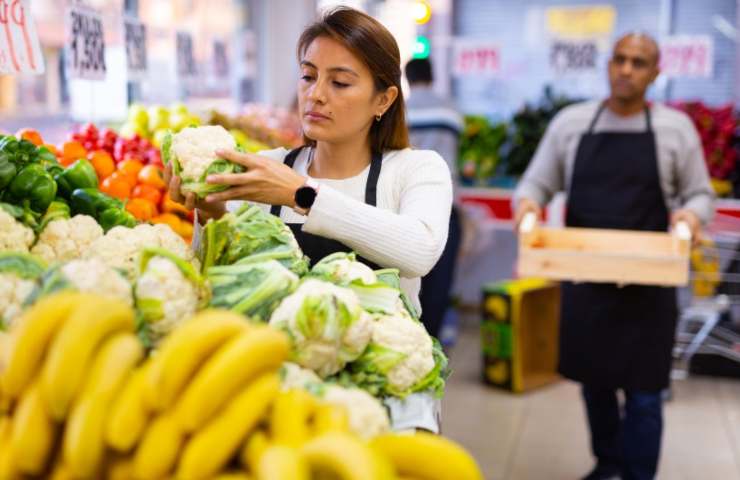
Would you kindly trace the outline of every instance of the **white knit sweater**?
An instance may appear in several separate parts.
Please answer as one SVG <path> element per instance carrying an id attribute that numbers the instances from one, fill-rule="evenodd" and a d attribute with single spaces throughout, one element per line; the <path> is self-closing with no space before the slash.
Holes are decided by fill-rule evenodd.
<path id="1" fill-rule="evenodd" d="M 314 179 L 322 185 L 308 217 L 299 215 L 289 208 L 282 208 L 280 218 L 287 223 L 301 223 L 305 232 L 340 241 L 365 258 L 385 268 L 399 268 L 401 275 L 401 286 L 419 310 L 420 278 L 431 270 L 441 255 L 447 239 L 452 199 L 452 184 L 450 171 L 446 163 L 435 151 L 405 149 L 387 152 L 384 156 L 377 189 L 377 208 L 364 203 L 366 181 L 369 173 L 369 165 L 360 175 L 342 180 Z M 296 159 L 294 170 L 307 177 L 309 149 L 304 148 Z M 282 148 L 259 153 L 282 162 L 289 151 Z M 239 207 L 237 202 L 230 202 L 229 211 Z M 263 205 L 268 212 L 270 207 Z"/>

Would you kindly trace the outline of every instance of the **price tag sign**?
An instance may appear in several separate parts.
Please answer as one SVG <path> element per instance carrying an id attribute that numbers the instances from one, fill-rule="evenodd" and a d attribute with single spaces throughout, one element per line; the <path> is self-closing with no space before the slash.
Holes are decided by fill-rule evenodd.
<path id="1" fill-rule="evenodd" d="M 484 76 L 493 77 L 498 76 L 501 72 L 501 51 L 498 44 L 487 42 L 479 42 L 459 40 L 454 43 L 453 62 L 453 74 L 458 77 L 467 76 Z"/>
<path id="2" fill-rule="evenodd" d="M 214 72 L 217 77 L 225 77 L 229 75 L 229 65 L 226 45 L 224 41 L 220 40 L 216 40 L 213 44 L 213 62 Z"/>
<path id="3" fill-rule="evenodd" d="M 672 78 L 709 78 L 713 76 L 714 51 L 713 38 L 708 35 L 681 35 L 665 38 L 661 43 L 661 72 L 665 75 Z"/>
<path id="4" fill-rule="evenodd" d="M 45 69 L 43 58 L 34 22 L 31 18 L 29 0 L 0 0 L 0 40 L 0 74 L 43 74 Z"/>
<path id="5" fill-rule="evenodd" d="M 143 76 L 147 70 L 147 32 L 146 27 L 141 21 L 127 16 L 124 20 L 124 29 L 127 64 L 128 72 L 130 77 L 134 78 Z"/>
<path id="6" fill-rule="evenodd" d="M 596 70 L 598 55 L 598 48 L 595 41 L 583 41 L 557 40 L 552 42 L 550 52 L 550 64 L 552 69 L 558 73 L 582 73 Z"/>
<path id="7" fill-rule="evenodd" d="M 67 9 L 66 26 L 66 68 L 70 77 L 91 80 L 105 80 L 107 70 L 105 59 L 105 41 L 102 17 L 99 13 L 92 9 L 84 6 L 77 5 Z"/>
<path id="8" fill-rule="evenodd" d="M 196 75 L 196 68 L 194 56 L 192 34 L 185 32 L 177 32 L 176 36 L 177 68 L 177 74 L 182 77 L 192 77 Z"/>

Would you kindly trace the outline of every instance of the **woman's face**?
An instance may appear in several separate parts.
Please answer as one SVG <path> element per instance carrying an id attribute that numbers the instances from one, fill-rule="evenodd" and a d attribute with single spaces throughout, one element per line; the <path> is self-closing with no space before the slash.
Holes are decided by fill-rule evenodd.
<path id="1" fill-rule="evenodd" d="M 301 62 L 301 75 L 298 87 L 299 111 L 301 117 L 303 132 L 312 140 L 333 143 L 343 143 L 359 136 L 366 137 L 376 115 L 385 113 L 397 96 L 397 90 L 394 86 L 383 92 L 376 92 L 370 70 L 344 46 L 333 39 L 326 37 L 318 37 L 309 45 Z"/>

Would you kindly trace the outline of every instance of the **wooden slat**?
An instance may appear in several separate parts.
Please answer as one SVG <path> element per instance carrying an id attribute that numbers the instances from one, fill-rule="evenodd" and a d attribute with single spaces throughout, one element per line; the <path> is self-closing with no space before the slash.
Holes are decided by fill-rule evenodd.
<path id="1" fill-rule="evenodd" d="M 517 272 L 521 276 L 533 276 L 556 280 L 648 285 L 683 286 L 688 284 L 690 243 L 667 233 L 566 228 L 562 229 L 540 228 L 521 237 Z"/>

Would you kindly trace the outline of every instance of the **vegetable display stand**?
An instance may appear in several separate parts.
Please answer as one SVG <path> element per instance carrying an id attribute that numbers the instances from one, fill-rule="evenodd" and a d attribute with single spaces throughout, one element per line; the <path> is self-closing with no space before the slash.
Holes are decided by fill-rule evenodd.
<path id="1" fill-rule="evenodd" d="M 542 228 L 535 226 L 528 230 L 523 230 L 520 236 L 517 271 L 520 276 L 584 282 L 671 286 L 684 286 L 688 284 L 689 276 L 690 234 L 680 227 L 675 233 L 670 233 L 578 228 Z"/>
<path id="2" fill-rule="evenodd" d="M 557 373 L 559 330 L 560 293 L 558 285 L 544 280 L 534 279 L 524 279 L 487 284 L 483 288 L 483 310 L 481 329 L 481 337 L 483 357 L 483 378 L 486 383 L 518 393 L 530 390 L 551 383 L 559 378 Z"/>

